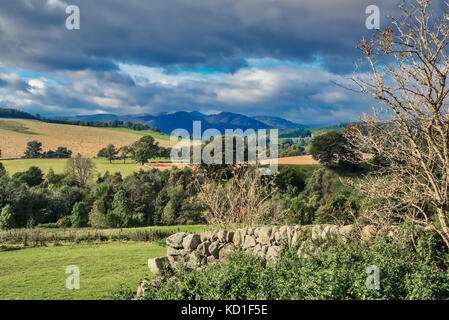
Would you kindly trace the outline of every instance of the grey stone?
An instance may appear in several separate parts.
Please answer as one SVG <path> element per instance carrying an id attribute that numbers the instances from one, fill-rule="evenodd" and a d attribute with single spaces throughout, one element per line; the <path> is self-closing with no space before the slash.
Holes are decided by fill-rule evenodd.
<path id="1" fill-rule="evenodd" d="M 210 233 L 212 232 L 208 231 L 206 231 L 201 233 L 200 232 L 200 236 L 201 242 L 204 242 L 210 240 Z"/>
<path id="2" fill-rule="evenodd" d="M 263 227 L 258 229 L 258 238 L 259 242 L 263 245 L 267 245 L 270 244 L 270 239 L 272 231 L 272 229 L 268 227 Z"/>
<path id="3" fill-rule="evenodd" d="M 333 235 L 336 235 L 338 231 L 338 227 L 334 225 L 327 225 L 322 228 L 321 237 L 321 239 L 326 240 L 330 239 Z"/>
<path id="4" fill-rule="evenodd" d="M 234 236 L 235 232 L 231 231 L 230 230 L 227 234 L 226 238 L 226 242 L 228 243 L 232 243 L 233 241 Z"/>
<path id="5" fill-rule="evenodd" d="M 148 266 L 153 275 L 159 275 L 163 273 L 164 272 L 164 268 L 167 266 L 168 262 L 168 258 L 166 257 L 159 257 L 157 258 L 152 258 L 148 259 Z"/>
<path id="6" fill-rule="evenodd" d="M 363 228 L 361 232 L 361 240 L 365 242 L 368 242 L 372 240 L 376 236 L 377 232 L 376 226 L 368 225 L 364 227 Z"/>
<path id="7" fill-rule="evenodd" d="M 183 247 L 183 240 L 188 234 L 184 232 L 180 232 L 169 236 L 166 240 L 166 244 L 170 247 L 177 249 L 182 249 Z"/>
<path id="8" fill-rule="evenodd" d="M 176 269 L 178 267 L 180 259 L 180 256 L 168 256 L 168 261 L 170 265 L 173 269 Z"/>
<path id="9" fill-rule="evenodd" d="M 198 256 L 196 252 L 192 252 L 188 257 L 187 263 L 186 264 L 187 268 L 194 269 L 195 269 L 200 266 L 200 259 Z"/>
<path id="10" fill-rule="evenodd" d="M 252 247 L 254 247 L 256 244 L 255 238 L 254 237 L 250 235 L 246 235 L 245 238 L 244 245 L 243 243 L 243 248 L 246 249 Z"/>
<path id="11" fill-rule="evenodd" d="M 253 247 L 253 251 L 255 254 L 259 254 L 261 250 L 262 247 L 260 243 L 257 243 L 256 246 Z"/>
<path id="12" fill-rule="evenodd" d="M 269 247 L 268 245 L 264 245 L 263 247 L 262 245 L 261 252 L 264 256 L 267 252 Z"/>
<path id="13" fill-rule="evenodd" d="M 350 224 L 352 225 L 349 225 L 341 226 L 338 231 L 338 233 L 344 237 L 348 237 L 354 230 L 354 225 Z"/>
<path id="14" fill-rule="evenodd" d="M 216 258 L 218 258 L 219 248 L 220 250 L 220 245 L 218 241 L 214 241 L 216 242 L 212 242 L 209 247 L 209 251 L 210 255 Z"/>
<path id="15" fill-rule="evenodd" d="M 217 261 L 215 257 L 213 256 L 208 256 L 207 259 L 207 263 L 208 265 L 214 263 L 216 261 Z"/>
<path id="16" fill-rule="evenodd" d="M 292 246 L 296 246 L 299 238 L 300 233 L 299 232 L 295 230 L 295 231 L 291 239 L 291 241 L 290 245 Z"/>
<path id="17" fill-rule="evenodd" d="M 180 251 L 180 255 L 184 258 L 189 255 L 191 251 L 189 250 L 183 249 L 181 250 Z"/>
<path id="18" fill-rule="evenodd" d="M 234 252 L 235 252 L 235 249 L 233 245 L 228 243 L 229 244 L 225 244 L 219 251 L 219 260 L 222 261 L 228 256 Z"/>
<path id="19" fill-rule="evenodd" d="M 167 256 L 176 256 L 181 255 L 181 250 L 173 248 L 169 246 L 168 248 L 167 246 Z"/>
<path id="20" fill-rule="evenodd" d="M 275 235 L 278 231 L 279 233 L 279 227 L 275 227 L 271 228 L 271 233 L 270 240 L 273 241 L 275 240 Z"/>
<path id="21" fill-rule="evenodd" d="M 324 228 L 320 225 L 317 225 L 312 227 L 312 240 L 321 240 L 322 233 Z"/>
<path id="22" fill-rule="evenodd" d="M 197 234 L 189 234 L 183 238 L 183 246 L 185 250 L 195 250 L 200 243 L 201 241 L 200 236 Z"/>
<path id="23" fill-rule="evenodd" d="M 205 241 L 205 242 L 200 243 L 197 248 L 198 253 L 203 256 L 208 256 L 209 254 L 209 249 L 210 243 L 209 241 Z"/>
<path id="24" fill-rule="evenodd" d="M 142 297 L 144 296 L 146 289 L 148 285 L 148 282 L 144 280 L 145 281 L 142 281 L 137 290 L 137 296 L 141 298 Z"/>
<path id="25" fill-rule="evenodd" d="M 216 241 L 218 240 L 217 233 L 219 233 L 215 230 L 213 231 L 211 231 L 210 234 L 210 239 L 208 239 L 212 242 Z"/>
<path id="26" fill-rule="evenodd" d="M 281 251 L 281 247 L 279 246 L 272 246 L 268 248 L 266 256 L 267 260 L 275 259 L 276 258 L 280 255 Z"/>
<path id="27" fill-rule="evenodd" d="M 238 230 L 234 233 L 233 240 L 234 246 L 239 247 L 242 245 L 244 236 L 242 236 L 242 230 Z"/>
<path id="28" fill-rule="evenodd" d="M 223 243 L 226 242 L 227 233 L 229 233 L 225 230 L 219 230 L 217 233 L 218 242 L 219 241 Z"/>
<path id="29" fill-rule="evenodd" d="M 287 229 L 287 238 L 289 242 L 290 246 L 291 245 L 291 241 L 296 231 L 296 230 L 295 226 L 288 226 Z"/>
<path id="30" fill-rule="evenodd" d="M 281 233 L 278 231 L 273 234 L 274 241 L 278 246 L 281 242 Z"/>

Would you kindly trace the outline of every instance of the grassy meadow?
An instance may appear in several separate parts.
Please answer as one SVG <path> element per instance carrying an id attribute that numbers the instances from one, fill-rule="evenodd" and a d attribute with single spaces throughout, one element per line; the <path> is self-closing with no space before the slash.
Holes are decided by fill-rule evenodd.
<path id="1" fill-rule="evenodd" d="M 14 250 L 0 252 L 0 299 L 108 299 L 122 285 L 130 288 L 137 289 L 139 280 L 150 276 L 147 264 L 147 258 L 161 256 L 165 254 L 166 249 L 155 243 L 135 242 L 112 243 L 83 244 L 29 248 Z M 80 290 L 69 290 L 65 287 L 66 279 L 69 275 L 65 273 L 66 267 L 73 264 L 80 268 Z"/>
<path id="2" fill-rule="evenodd" d="M 37 166 L 46 174 L 51 168 L 56 173 L 63 173 L 65 170 L 67 159 L 18 159 L 16 160 L 0 160 L 9 174 L 11 175 L 17 172 L 23 172 L 29 169 L 30 166 Z M 111 173 L 120 172 L 124 178 L 125 177 L 141 169 L 148 169 L 146 167 L 136 163 L 132 159 L 128 159 L 124 164 L 122 160 L 115 160 L 110 163 L 109 160 L 102 158 L 93 158 L 92 160 L 96 167 L 96 172 L 103 175 L 107 170 Z M 168 159 L 158 158 L 148 160 L 155 162 L 163 162 Z"/>
<path id="3" fill-rule="evenodd" d="M 140 280 L 151 277 L 147 264 L 148 258 L 166 255 L 166 248 L 163 244 L 163 240 L 154 242 L 136 241 L 84 241 L 80 242 L 68 241 L 61 241 L 57 243 L 45 242 L 38 246 L 33 246 L 32 241 L 26 248 L 21 244 L 12 243 L 8 246 L 8 239 L 13 238 L 9 233 L 21 234 L 28 233 L 30 237 L 38 232 L 44 237 L 49 239 L 57 235 L 61 239 L 65 237 L 69 240 L 71 234 L 84 235 L 94 230 L 88 228 L 78 229 L 17 229 L 9 231 L 0 231 L 1 244 L 0 249 L 0 300 L 14 299 L 109 299 L 121 287 L 136 290 Z M 198 232 L 205 230 L 206 226 L 172 226 L 164 227 L 117 229 L 98 230 L 103 234 L 111 236 L 121 233 L 129 235 L 145 230 L 156 230 L 167 233 L 174 233 L 179 231 Z M 69 265 L 77 265 L 80 269 L 80 290 L 69 290 L 65 287 L 66 279 L 69 275 L 64 272 Z"/>

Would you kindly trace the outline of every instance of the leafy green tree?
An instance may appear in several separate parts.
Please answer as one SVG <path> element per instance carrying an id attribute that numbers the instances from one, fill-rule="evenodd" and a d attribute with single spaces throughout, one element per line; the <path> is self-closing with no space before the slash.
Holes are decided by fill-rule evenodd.
<path id="1" fill-rule="evenodd" d="M 104 156 L 110 161 L 111 164 L 114 158 L 119 152 L 119 150 L 115 148 L 116 147 L 112 144 L 110 144 L 105 148 L 104 152 Z"/>
<path id="2" fill-rule="evenodd" d="M 331 131 L 324 134 L 318 136 L 313 139 L 310 151 L 311 154 L 314 159 L 319 161 L 322 164 L 328 167 L 338 164 L 339 165 L 344 166 L 350 163 L 354 163 L 357 156 L 355 152 L 350 148 L 348 142 L 343 134 L 335 131 Z"/>
<path id="3" fill-rule="evenodd" d="M 188 197 L 182 185 L 179 185 L 175 187 L 171 187 L 167 189 L 167 193 L 170 200 L 168 202 L 163 211 L 162 218 L 163 224 L 168 225 L 172 225 L 176 223 L 178 218 L 181 213 L 184 200 Z"/>
<path id="4" fill-rule="evenodd" d="M 96 200 L 98 201 L 95 201 L 89 214 L 89 222 L 92 227 L 97 228 L 107 227 L 106 214 L 106 208 L 104 204 L 104 201 L 100 200 Z"/>
<path id="5" fill-rule="evenodd" d="M 151 136 L 144 136 L 132 145 L 133 151 L 133 156 L 134 160 L 142 165 L 149 159 L 152 158 L 156 157 L 158 155 L 159 149 L 158 142 L 155 142 L 154 138 Z"/>
<path id="6" fill-rule="evenodd" d="M 303 175 L 295 167 L 289 166 L 282 166 L 276 175 L 274 180 L 275 184 L 281 193 L 287 193 L 292 195 L 296 194 L 304 189 L 305 183 L 305 179 Z"/>
<path id="7" fill-rule="evenodd" d="M 107 158 L 106 152 L 106 148 L 101 148 L 103 149 L 100 149 L 97 155 L 97 157 L 102 158 Z"/>
<path id="8" fill-rule="evenodd" d="M 74 206 L 72 212 L 71 219 L 72 227 L 76 227 L 77 228 L 82 227 L 86 227 L 88 223 L 89 215 L 85 205 L 83 202 L 76 202 Z"/>
<path id="9" fill-rule="evenodd" d="M 0 216 L 0 229 L 4 230 L 8 230 L 14 228 L 15 224 L 15 215 L 13 210 L 10 204 L 7 204 L 2 210 Z"/>
<path id="10" fill-rule="evenodd" d="M 72 154 L 72 151 L 67 149 L 67 147 L 58 147 L 56 151 L 50 150 L 44 153 L 43 156 L 45 158 L 70 158 Z"/>
<path id="11" fill-rule="evenodd" d="M 43 156 L 42 149 L 42 143 L 38 141 L 34 140 L 27 143 L 27 147 L 23 157 L 26 158 L 31 159 L 36 158 L 40 158 Z"/>
<path id="12" fill-rule="evenodd" d="M 38 167 L 34 166 L 32 166 L 27 170 L 28 171 L 15 173 L 12 177 L 14 179 L 26 184 L 30 187 L 37 186 L 41 184 L 44 181 L 43 176 L 42 170 Z"/>
<path id="13" fill-rule="evenodd" d="M 5 168 L 1 162 L 0 163 L 0 177 L 1 177 L 7 173 Z"/>
<path id="14" fill-rule="evenodd" d="M 47 182 L 51 185 L 61 185 L 66 177 L 67 177 L 64 173 L 60 174 L 56 174 L 52 168 L 51 167 L 46 175 L 46 178 Z"/>
<path id="15" fill-rule="evenodd" d="M 108 221 L 110 226 L 117 227 L 124 227 L 128 226 L 129 220 L 127 216 L 132 216 L 132 209 L 125 191 L 121 190 L 115 194 L 114 199 L 112 205 L 112 209 L 108 213 Z"/>

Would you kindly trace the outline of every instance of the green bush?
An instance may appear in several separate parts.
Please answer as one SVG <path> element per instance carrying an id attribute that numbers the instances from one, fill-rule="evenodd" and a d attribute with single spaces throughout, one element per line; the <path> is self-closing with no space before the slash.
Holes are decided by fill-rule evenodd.
<path id="1" fill-rule="evenodd" d="M 71 227 L 72 222 L 71 220 L 71 216 L 65 216 L 61 218 L 55 223 L 57 224 L 59 228 L 64 228 Z"/>
<path id="2" fill-rule="evenodd" d="M 78 228 L 81 227 L 86 227 L 88 223 L 88 212 L 84 203 L 82 202 L 76 202 L 74 206 L 72 212 L 71 219 L 71 223 L 72 227 Z"/>
<path id="3" fill-rule="evenodd" d="M 7 204 L 1 211 L 0 216 L 0 229 L 4 230 L 8 230 L 14 228 L 15 224 L 15 215 L 11 205 Z"/>
<path id="4" fill-rule="evenodd" d="M 399 237 L 395 242 L 386 238 L 377 240 L 372 246 L 366 246 L 353 239 L 345 243 L 338 240 L 320 253 L 306 258 L 299 258 L 294 250 L 284 252 L 275 263 L 267 263 L 264 259 L 250 255 L 238 254 L 231 256 L 227 262 L 214 264 L 202 272 L 188 271 L 183 268 L 175 271 L 176 281 L 166 281 L 160 287 L 147 290 L 144 298 L 153 300 L 168 299 L 229 299 L 233 300 L 260 299 L 388 299 L 449 299 L 449 273 L 447 269 L 447 260 L 445 268 L 437 268 L 433 262 L 427 261 L 413 249 L 406 237 Z M 376 265 L 380 272 L 380 289 L 367 289 L 366 282 L 368 277 L 367 266 Z"/>
<path id="5" fill-rule="evenodd" d="M 36 228 L 59 228 L 59 227 L 57 223 L 41 223 L 37 225 Z"/>
<path id="6" fill-rule="evenodd" d="M 333 170 L 327 169 L 322 167 L 316 170 L 307 178 L 304 190 L 295 197 L 291 198 L 288 205 L 290 210 L 293 214 L 291 222 L 303 224 L 310 224 L 314 223 L 318 224 L 333 223 L 352 224 L 355 216 L 357 216 L 362 202 L 360 194 L 354 189 L 343 184 L 340 179 L 340 175 Z"/>

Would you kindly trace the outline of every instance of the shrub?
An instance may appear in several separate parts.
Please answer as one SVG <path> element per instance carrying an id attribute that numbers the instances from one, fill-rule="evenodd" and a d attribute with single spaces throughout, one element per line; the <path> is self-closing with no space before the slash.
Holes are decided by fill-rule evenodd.
<path id="1" fill-rule="evenodd" d="M 36 228 L 59 228 L 58 224 L 56 223 L 41 223 L 37 225 Z"/>
<path id="2" fill-rule="evenodd" d="M 40 185 L 43 181 L 43 175 L 42 171 L 39 167 L 33 166 L 32 166 L 27 170 L 28 171 L 15 173 L 12 178 L 17 180 L 28 185 L 30 187 L 36 186 Z"/>
<path id="3" fill-rule="evenodd" d="M 102 200 L 99 200 L 95 201 L 89 214 L 89 222 L 92 227 L 99 228 L 105 227 L 107 226 L 106 217 L 106 209 L 103 201 Z"/>
<path id="4" fill-rule="evenodd" d="M 72 227 L 86 227 L 88 223 L 88 212 L 84 203 L 82 202 L 76 202 L 74 206 L 72 212 L 71 219 L 71 223 Z"/>
<path id="5" fill-rule="evenodd" d="M 0 177 L 1 177 L 7 173 L 5 168 L 3 164 L 0 162 Z M 0 156 L 1 154 L 1 149 L 0 151 Z"/>
<path id="6" fill-rule="evenodd" d="M 2 210 L 0 216 L 0 229 L 4 230 L 8 230 L 14 228 L 15 224 L 15 215 L 12 209 L 11 205 L 7 204 Z"/>
<path id="7" fill-rule="evenodd" d="M 55 223 L 61 228 L 66 228 L 70 227 L 72 222 L 71 221 L 71 216 L 65 216 L 61 218 Z"/>
<path id="8" fill-rule="evenodd" d="M 290 166 L 282 166 L 276 175 L 274 181 L 275 185 L 278 187 L 279 191 L 283 193 L 287 193 L 292 195 L 296 194 L 304 189 L 305 185 L 305 179 L 303 174 L 297 170 L 297 168 Z"/>

